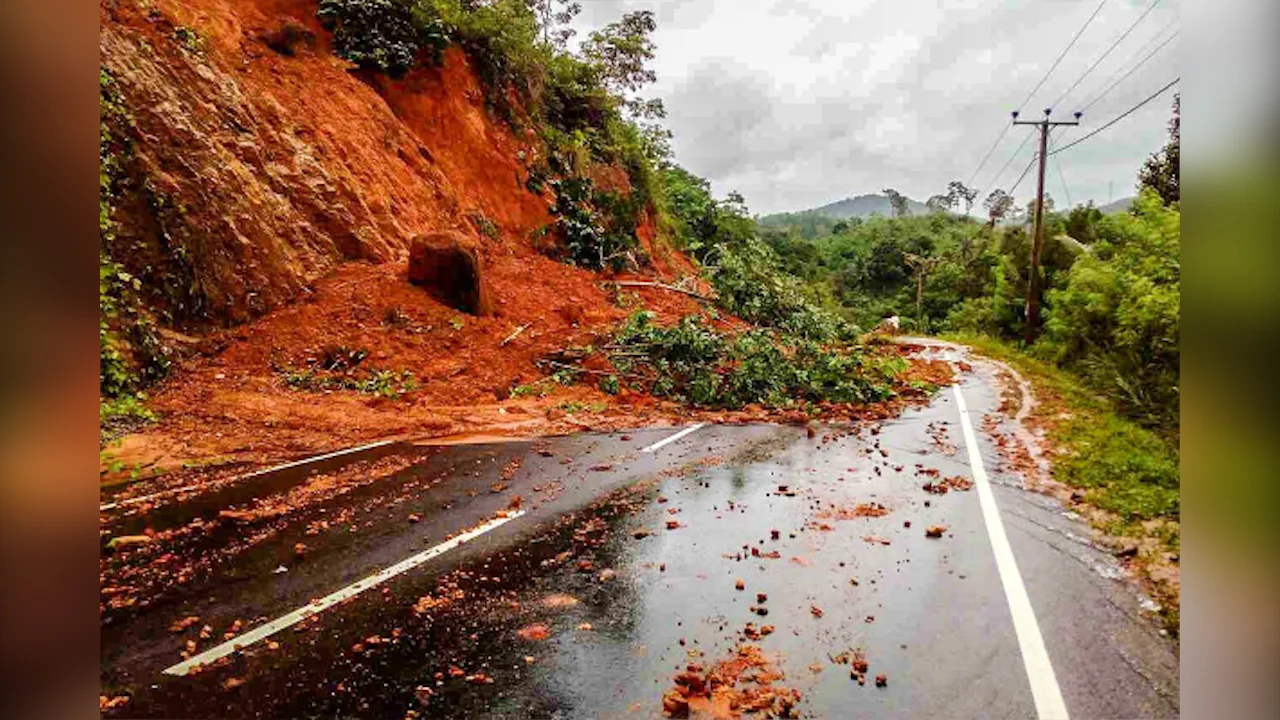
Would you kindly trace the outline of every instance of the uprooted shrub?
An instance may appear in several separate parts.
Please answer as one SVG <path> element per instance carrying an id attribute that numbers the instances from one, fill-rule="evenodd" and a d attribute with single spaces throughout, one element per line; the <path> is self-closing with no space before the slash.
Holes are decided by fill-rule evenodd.
<path id="1" fill-rule="evenodd" d="M 802 280 L 782 270 L 778 265 L 776 254 L 763 241 L 751 238 L 741 244 L 722 247 L 719 257 L 719 266 L 711 270 L 711 280 L 723 305 L 737 316 L 754 323 L 775 328 L 811 341 L 824 341 L 853 335 L 853 329 L 836 316 L 820 307 L 814 300 Z"/>
<path id="2" fill-rule="evenodd" d="M 736 409 L 752 403 L 781 408 L 800 402 L 874 402 L 893 396 L 892 380 L 906 368 L 902 358 L 874 358 L 858 347 L 825 345 L 794 335 L 766 329 L 755 329 L 732 335 L 721 333 L 699 316 L 686 316 L 676 323 L 665 327 L 653 323 L 653 312 L 636 312 L 621 327 L 603 350 L 623 381 L 632 387 L 702 407 Z"/>

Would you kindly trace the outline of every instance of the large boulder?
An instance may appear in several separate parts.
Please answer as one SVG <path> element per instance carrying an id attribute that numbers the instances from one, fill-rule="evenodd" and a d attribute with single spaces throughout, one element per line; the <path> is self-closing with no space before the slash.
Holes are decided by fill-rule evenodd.
<path id="1" fill-rule="evenodd" d="M 440 301 L 459 310 L 478 316 L 492 315 L 492 309 L 479 256 L 474 241 L 457 232 L 445 231 L 416 236 L 410 246 L 408 277 L 410 282 L 423 287 Z"/>

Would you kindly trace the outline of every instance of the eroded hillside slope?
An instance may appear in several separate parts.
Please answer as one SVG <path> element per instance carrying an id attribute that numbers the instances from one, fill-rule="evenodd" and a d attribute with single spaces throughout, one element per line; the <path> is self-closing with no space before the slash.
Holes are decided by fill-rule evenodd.
<path id="1" fill-rule="evenodd" d="M 539 134 L 519 118 L 521 96 L 513 91 L 496 112 L 494 86 L 481 81 L 474 57 L 454 43 L 398 78 L 358 67 L 335 54 L 330 33 L 317 21 L 315 0 L 117 0 L 101 4 L 103 387 L 124 387 L 127 402 L 143 387 L 149 424 L 107 426 L 104 471 L 150 474 L 193 462 L 261 461 L 381 439 L 475 432 L 539 433 L 637 425 L 656 418 L 717 412 L 717 419 L 807 419 L 830 399 L 832 417 L 890 413 L 893 403 L 863 404 L 898 397 L 886 384 L 905 364 L 820 348 L 819 337 L 834 338 L 834 321 L 812 307 L 794 280 L 776 276 L 768 254 L 750 235 L 744 207 L 706 202 L 697 226 L 718 234 L 731 227 L 737 254 L 716 261 L 732 268 L 716 308 L 695 264 L 668 243 L 650 192 L 642 193 L 648 159 L 597 149 L 589 133 L 619 133 L 634 154 L 644 145 L 635 128 L 617 120 L 619 97 L 599 94 L 603 85 L 571 85 L 583 118 Z M 473 317 L 409 282 L 406 261 L 415 238 L 453 232 L 478 259 L 493 312 Z M 702 353 L 672 376 L 666 360 L 623 370 L 665 342 L 680 353 L 688 340 Z M 642 323 L 626 348 L 616 346 L 619 325 L 643 309 L 663 327 L 700 317 L 660 337 Z M 917 374 L 892 380 L 899 391 L 917 396 L 947 369 L 915 363 Z M 741 309 L 765 330 L 733 340 L 750 326 L 725 310 Z M 711 396 L 732 388 L 735 399 L 688 403 L 691 391 Z M 555 132 L 572 161 L 551 154 L 547 132 Z M 569 238 L 567 228 L 587 229 L 591 245 Z M 132 362 L 144 382 L 121 378 Z M 786 395 L 800 389 L 808 397 L 796 405 Z M 566 61 L 590 75 L 594 66 Z M 864 368 L 878 380 L 857 380 Z"/>
<path id="2" fill-rule="evenodd" d="M 102 5 L 101 60 L 120 117 L 105 117 L 115 131 L 121 188 L 112 213 L 110 257 L 138 281 L 139 294 L 175 362 L 171 377 L 151 389 L 149 404 L 161 422 L 125 438 L 110 456 L 129 465 L 218 456 L 310 450 L 376 436 L 413 432 L 440 434 L 493 425 L 521 425 L 501 416 L 481 417 L 514 388 L 542 377 L 533 359 L 614 324 L 640 303 L 674 319 L 698 309 L 696 300 L 646 288 L 606 294 L 598 274 L 557 262 L 535 249 L 551 221 L 548 196 L 526 188 L 530 167 L 543 149 L 532 132 L 519 136 L 486 108 L 485 90 L 462 50 L 448 47 L 439 65 L 421 64 L 399 80 L 360 71 L 330 52 L 329 35 L 315 20 L 316 2 L 306 0 L 106 2 Z M 477 240 L 495 302 L 495 316 L 475 319 L 447 307 L 404 280 L 408 244 L 417 234 L 456 230 Z M 300 392 L 289 377 L 336 348 L 369 354 L 365 368 L 414 378 L 394 400 L 376 393 Z M 658 253 L 647 272 L 667 277 L 692 269 L 678 253 Z M 635 234 L 652 256 L 652 212 L 645 212 Z"/>
<path id="3" fill-rule="evenodd" d="M 403 261 L 410 237 L 429 230 L 454 229 L 500 236 L 509 247 L 549 221 L 546 199 L 525 190 L 526 166 L 519 158 L 535 154 L 534 138 L 521 139 L 486 115 L 483 91 L 463 52 L 451 47 L 438 67 L 421 65 L 400 81 L 352 71 L 351 65 L 328 51 L 328 35 L 315 20 L 315 2 L 304 0 L 156 0 L 150 3 L 105 3 L 100 37 L 102 66 L 115 83 L 134 124 L 128 175 L 139 180 L 119 221 L 118 259 L 155 288 L 173 287 L 170 308 L 175 322 L 240 322 L 295 298 L 308 284 L 345 260 Z M 296 36 L 284 54 L 268 45 L 282 33 Z"/>

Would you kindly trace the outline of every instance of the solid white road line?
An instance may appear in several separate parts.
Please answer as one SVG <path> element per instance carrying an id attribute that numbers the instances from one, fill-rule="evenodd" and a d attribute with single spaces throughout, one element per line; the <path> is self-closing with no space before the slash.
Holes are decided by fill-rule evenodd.
<path id="1" fill-rule="evenodd" d="M 188 675 L 194 668 L 210 663 L 255 643 L 345 600 L 349 599 L 398 575 L 414 568 L 464 543 L 523 515 L 526 511 L 513 511 L 503 517 L 496 518 L 451 539 L 381 570 L 365 578 L 291 612 L 164 670 L 164 674 L 179 676 Z"/>
<path id="2" fill-rule="evenodd" d="M 641 449 L 641 452 L 653 452 L 668 444 L 676 441 L 684 437 L 705 426 L 707 423 L 697 423 L 674 434 Z"/>
<path id="3" fill-rule="evenodd" d="M 394 440 L 384 440 L 299 460 L 246 474 L 233 479 L 227 484 L 233 484 L 262 475 L 348 454 L 391 444 Z M 195 484 L 161 491 L 147 495 L 114 502 L 105 503 L 100 505 L 100 512 L 104 512 L 120 506 L 135 504 L 161 497 L 203 487 L 203 485 Z"/>
<path id="4" fill-rule="evenodd" d="M 1011 614 L 1038 715 L 1041 720 L 1068 720 L 1068 713 L 1027 593 L 1016 564 L 982 460 L 960 385 L 953 386 L 973 476 L 975 481 L 986 527 Z"/>

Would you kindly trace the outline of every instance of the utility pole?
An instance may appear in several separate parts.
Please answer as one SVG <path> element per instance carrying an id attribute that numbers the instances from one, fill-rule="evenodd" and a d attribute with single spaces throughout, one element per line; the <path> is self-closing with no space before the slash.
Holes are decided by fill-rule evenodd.
<path id="1" fill-rule="evenodd" d="M 1026 300 L 1026 322 L 1024 340 L 1029 345 L 1035 340 L 1040 312 L 1040 288 L 1039 269 L 1041 252 L 1043 245 L 1043 209 L 1048 135 L 1052 127 L 1078 125 L 1082 112 L 1075 112 L 1073 121 L 1050 121 L 1051 109 L 1045 108 L 1044 119 L 1039 121 L 1017 121 L 1018 111 L 1012 111 L 1013 125 L 1033 125 L 1039 128 L 1040 134 L 1039 142 L 1037 195 L 1035 208 L 1033 238 L 1029 270 L 1029 279 Z"/>

